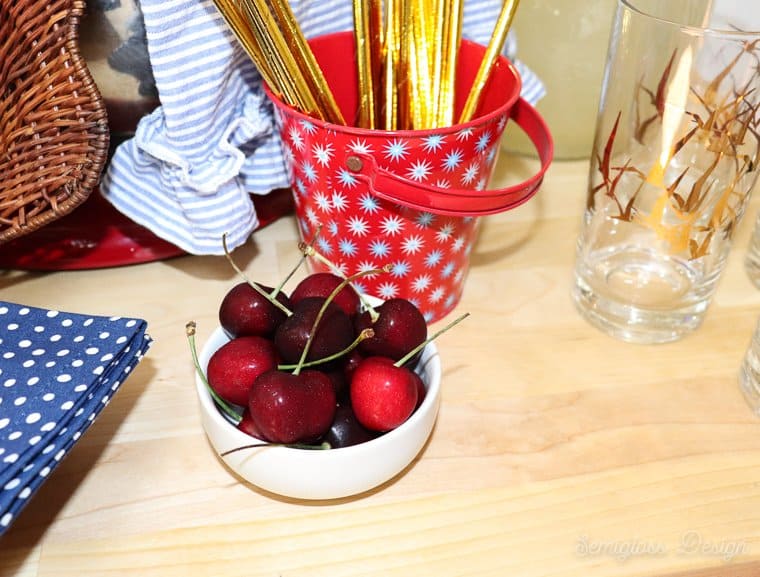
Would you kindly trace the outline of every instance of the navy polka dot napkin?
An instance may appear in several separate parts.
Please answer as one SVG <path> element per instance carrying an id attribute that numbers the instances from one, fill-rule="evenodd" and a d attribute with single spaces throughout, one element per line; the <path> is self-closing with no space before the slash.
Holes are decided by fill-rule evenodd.
<path id="1" fill-rule="evenodd" d="M 146 334 L 147 322 L 138 319 L 81 315 L 31 307 L 0 301 L 0 536 L 4 532 L 37 489 L 95 419 L 148 349 L 152 339 Z"/>

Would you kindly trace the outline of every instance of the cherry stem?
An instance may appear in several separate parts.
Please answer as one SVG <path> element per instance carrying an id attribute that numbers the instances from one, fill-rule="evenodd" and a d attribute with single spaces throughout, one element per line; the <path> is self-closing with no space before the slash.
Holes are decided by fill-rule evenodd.
<path id="1" fill-rule="evenodd" d="M 353 350 L 363 341 L 374 336 L 374 330 L 371 328 L 366 328 L 360 332 L 356 339 L 347 347 L 341 351 L 320 359 L 303 363 L 300 368 L 307 368 L 326 363 L 339 358 L 349 353 Z M 289 370 L 297 368 L 299 365 L 290 365 L 285 364 L 276 366 L 278 370 Z"/>
<path id="2" fill-rule="evenodd" d="M 401 367 L 432 341 L 447 331 L 470 315 L 471 313 L 467 312 L 462 315 L 435 333 L 423 342 L 421 343 L 396 362 L 393 364 L 397 367 Z"/>
<path id="3" fill-rule="evenodd" d="M 295 375 L 300 374 L 300 370 L 305 364 L 307 355 L 317 331 L 317 327 L 330 303 L 334 300 L 338 293 L 353 281 L 362 277 L 385 272 L 389 272 L 391 265 L 387 265 L 380 269 L 373 269 L 362 271 L 344 279 L 333 290 L 327 297 L 319 310 L 298 363 L 293 373 Z"/>
<path id="4" fill-rule="evenodd" d="M 333 447 L 327 442 L 323 442 L 318 445 L 313 445 L 298 443 L 289 444 L 277 443 L 269 443 L 264 442 L 260 443 L 255 443 L 234 448 L 220 453 L 221 458 L 228 455 L 242 450 L 266 447 L 281 447 L 310 450 L 328 450 Z"/>
<path id="5" fill-rule="evenodd" d="M 197 373 L 201 379 L 209 393 L 219 408 L 229 417 L 234 421 L 237 426 L 242 419 L 241 415 L 236 411 L 213 390 L 201 368 L 198 358 L 195 342 L 196 325 L 195 321 L 191 321 L 186 324 L 186 334 L 189 344 L 194 365 Z"/>
<path id="6" fill-rule="evenodd" d="M 299 249 L 301 252 L 301 256 L 298 262 L 289 273 L 275 289 L 271 296 L 276 297 L 278 293 L 282 291 L 284 287 L 306 260 L 308 256 L 306 250 L 301 250 L 301 244 L 299 244 Z M 322 225 L 319 225 L 312 239 L 305 246 L 312 250 L 314 244 L 317 240 L 321 231 Z"/>
<path id="7" fill-rule="evenodd" d="M 222 237 L 222 242 L 225 255 L 227 259 L 233 268 L 254 290 L 260 294 L 289 317 L 293 314 L 288 308 L 275 298 L 277 291 L 273 291 L 271 295 L 259 285 L 247 277 L 234 261 L 228 249 L 225 232 Z"/>
<path id="8" fill-rule="evenodd" d="M 341 272 L 332 262 L 313 247 L 313 244 L 300 243 L 299 247 L 305 257 L 310 257 L 314 258 L 328 267 L 337 275 L 345 279 L 346 275 Z M 359 291 L 356 291 L 364 308 L 368 311 L 372 323 L 376 322 L 379 316 L 375 309 L 368 301 L 363 293 Z M 384 268 L 383 272 L 390 272 L 389 266 Z"/>

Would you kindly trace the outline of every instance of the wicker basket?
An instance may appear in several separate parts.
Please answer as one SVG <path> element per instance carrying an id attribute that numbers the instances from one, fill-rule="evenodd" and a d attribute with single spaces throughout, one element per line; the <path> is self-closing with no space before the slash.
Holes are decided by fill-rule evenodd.
<path id="1" fill-rule="evenodd" d="M 85 8 L 84 0 L 1 0 L 0 5 L 0 243 L 33 231 L 70 212 L 87 199 L 100 178 L 108 153 L 109 132 L 105 108 L 100 94 L 79 52 L 78 39 L 78 22 Z"/>

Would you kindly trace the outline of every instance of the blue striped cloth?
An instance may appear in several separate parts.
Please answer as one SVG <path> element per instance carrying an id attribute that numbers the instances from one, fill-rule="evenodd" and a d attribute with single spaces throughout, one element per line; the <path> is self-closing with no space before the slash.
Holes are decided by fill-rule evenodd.
<path id="1" fill-rule="evenodd" d="M 263 91 L 261 79 L 248 56 L 244 53 L 211 0 L 140 0 L 147 37 L 148 49 L 161 105 L 140 121 L 134 137 L 118 147 L 101 181 L 102 194 L 121 212 L 163 238 L 192 254 L 222 254 L 221 236 L 226 233 L 228 246 L 232 249 L 244 243 L 258 223 L 251 197 L 290 185 L 281 143 L 274 121 L 272 108 Z M 292 0 L 291 6 L 306 38 L 353 28 L 352 3 L 348 0 Z M 497 0 L 466 0 L 462 32 L 466 38 L 485 44 L 492 33 L 502 2 Z M 523 81 L 523 97 L 533 104 L 543 96 L 543 85 L 521 62 L 515 61 Z M 511 36 L 504 51 L 514 60 L 516 44 Z"/>

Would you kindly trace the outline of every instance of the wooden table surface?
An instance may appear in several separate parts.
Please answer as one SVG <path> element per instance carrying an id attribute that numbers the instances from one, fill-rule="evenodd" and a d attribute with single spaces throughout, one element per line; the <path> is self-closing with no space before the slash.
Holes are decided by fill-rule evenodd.
<path id="1" fill-rule="evenodd" d="M 737 387 L 737 372 L 760 310 L 760 292 L 748 281 L 742 262 L 760 199 L 755 198 L 735 237 L 734 251 L 702 328 L 677 343 L 649 346 L 620 343 L 588 326 L 576 312 L 569 296 L 575 243 L 585 196 L 586 161 L 556 162 L 535 200 L 509 213 L 485 218 L 459 310 L 473 315 L 437 341 L 444 365 L 442 408 L 432 438 L 418 459 L 401 475 L 371 493 L 342 501 L 307 503 L 278 498 L 239 482 L 214 455 L 201 428 L 184 325 L 194 318 L 201 343 L 215 326 L 218 302 L 239 279 L 223 257 L 186 256 L 162 262 L 96 271 L 0 274 L 1 298 L 31 305 L 92 314 L 135 316 L 147 319 L 154 346 L 107 408 L 35 496 L 0 543 L 0 576 L 135 576 L 357 577 L 414 576 L 642 576 L 745 577 L 760 575 L 760 420 L 749 411 Z M 295 220 L 287 217 L 256 233 L 251 243 L 235 252 L 236 261 L 257 280 L 275 285 L 297 259 Z M 493 184 L 504 185 L 536 168 L 533 160 L 502 157 Z"/>

